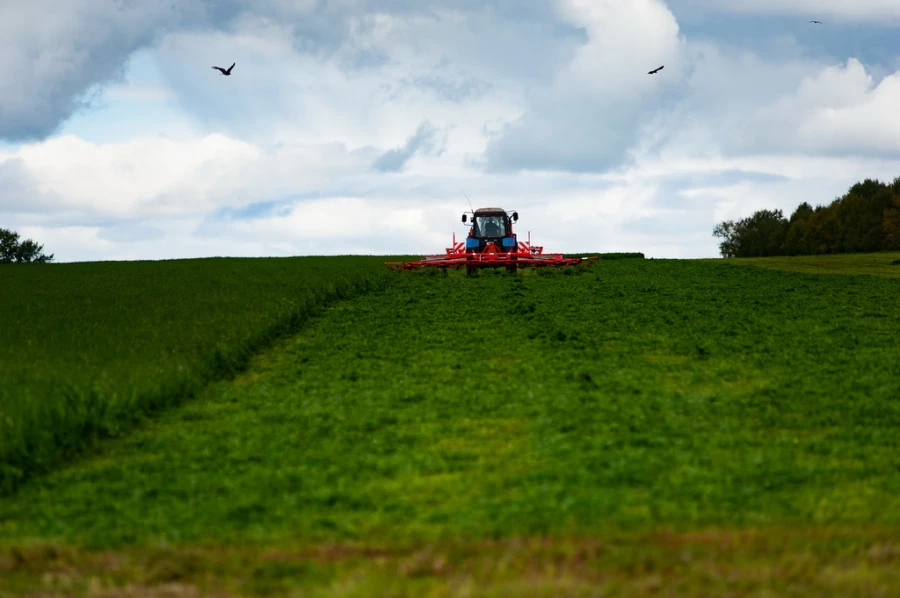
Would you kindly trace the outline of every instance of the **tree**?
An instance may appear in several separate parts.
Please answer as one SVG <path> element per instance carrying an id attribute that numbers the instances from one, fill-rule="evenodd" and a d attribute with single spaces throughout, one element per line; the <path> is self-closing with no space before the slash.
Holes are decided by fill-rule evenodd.
<path id="1" fill-rule="evenodd" d="M 43 245 L 39 244 L 32 240 L 28 239 L 20 243 L 18 233 L 7 229 L 0 229 L 0 263 L 46 263 L 52 261 L 55 256 L 53 254 L 47 255 L 43 253 Z"/>
<path id="2" fill-rule="evenodd" d="M 755 257 L 779 255 L 783 254 L 786 237 L 789 225 L 781 210 L 761 210 L 756 212 L 751 216 L 737 222 L 729 221 L 716 225 L 713 231 L 713 235 L 725 239 L 720 244 L 720 251 L 724 257 Z"/>
<path id="3" fill-rule="evenodd" d="M 747 220 L 745 225 L 748 231 L 746 244 L 750 257 L 757 257 L 783 255 L 784 244 L 788 228 L 788 222 L 779 208 L 775 210 L 760 210 L 756 212 Z"/>
<path id="4" fill-rule="evenodd" d="M 895 192 L 893 199 L 893 205 L 883 211 L 883 230 L 885 237 L 885 250 L 900 250 L 900 192 Z"/>
<path id="5" fill-rule="evenodd" d="M 817 249 L 817 253 L 843 253 L 844 251 L 842 240 L 842 228 L 838 214 L 838 208 L 842 198 L 837 198 L 821 210 L 821 223 L 819 241 L 819 245 Z"/>
<path id="6" fill-rule="evenodd" d="M 738 244 L 736 236 L 736 225 L 734 221 L 726 221 L 715 226 L 713 232 L 713 236 L 724 238 L 719 246 L 721 255 L 726 258 L 734 257 L 738 257 Z"/>
<path id="7" fill-rule="evenodd" d="M 787 255 L 801 255 L 811 253 L 809 246 L 809 222 L 814 211 L 811 205 L 806 202 L 802 202 L 790 217 L 788 229 L 785 240 L 784 250 Z"/>

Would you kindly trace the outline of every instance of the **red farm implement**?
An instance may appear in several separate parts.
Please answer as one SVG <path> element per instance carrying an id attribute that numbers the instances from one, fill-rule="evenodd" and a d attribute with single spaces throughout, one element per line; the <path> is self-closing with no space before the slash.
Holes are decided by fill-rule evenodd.
<path id="1" fill-rule="evenodd" d="M 482 208 L 462 216 L 462 223 L 469 222 L 470 230 L 464 242 L 457 242 L 455 232 L 453 236 L 452 247 L 446 248 L 445 254 L 427 255 L 420 260 L 408 262 L 386 262 L 387 267 L 398 270 L 411 270 L 429 268 L 453 269 L 464 268 L 471 274 L 481 268 L 505 268 L 511 272 L 519 268 L 575 266 L 598 257 L 565 257 L 561 254 L 544 254 L 542 246 L 531 245 L 530 234 L 527 242 L 518 241 L 511 225 L 519 219 L 516 211 L 508 213 L 501 208 Z"/>

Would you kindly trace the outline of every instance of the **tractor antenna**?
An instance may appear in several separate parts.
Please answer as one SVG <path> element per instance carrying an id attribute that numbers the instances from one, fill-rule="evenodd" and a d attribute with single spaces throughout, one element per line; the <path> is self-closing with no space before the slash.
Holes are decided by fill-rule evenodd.
<path id="1" fill-rule="evenodd" d="M 464 194 L 464 198 L 465 196 L 470 206 L 470 208 L 474 215 L 474 209 L 472 206 L 471 202 L 466 194 Z"/>

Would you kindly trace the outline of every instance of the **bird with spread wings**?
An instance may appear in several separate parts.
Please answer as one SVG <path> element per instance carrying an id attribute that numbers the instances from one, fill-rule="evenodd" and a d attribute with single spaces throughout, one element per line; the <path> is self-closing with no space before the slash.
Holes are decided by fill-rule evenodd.
<path id="1" fill-rule="evenodd" d="M 230 76 L 231 72 L 235 65 L 235 63 L 233 63 L 227 70 L 221 67 L 216 66 L 212 66 L 213 69 L 219 70 L 222 74 L 226 76 Z"/>

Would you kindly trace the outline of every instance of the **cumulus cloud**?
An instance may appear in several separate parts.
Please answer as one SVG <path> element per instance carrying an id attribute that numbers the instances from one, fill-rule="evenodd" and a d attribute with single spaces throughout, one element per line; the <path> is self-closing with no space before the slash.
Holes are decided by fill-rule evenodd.
<path id="1" fill-rule="evenodd" d="M 586 31 L 587 40 L 580 46 L 572 59 L 550 84 L 536 92 L 525 113 L 518 121 L 507 126 L 492 139 L 484 158 L 486 167 L 491 170 L 533 170 L 602 171 L 614 166 L 623 159 L 629 146 L 635 142 L 640 122 L 664 93 L 672 91 L 683 70 L 682 45 L 675 17 L 661 0 L 636 0 L 628 2 L 620 0 L 564 0 L 559 4 L 561 17 Z M 650 77 L 647 72 L 665 63 L 667 78 Z"/>
<path id="2" fill-rule="evenodd" d="M 152 197 L 144 196 L 126 203 L 131 212 L 80 202 L 93 196 L 84 193 L 76 170 L 68 170 L 69 182 L 57 174 L 56 193 L 72 193 L 61 205 L 69 205 L 68 211 L 53 215 L 3 211 L 16 227 L 41 240 L 62 261 L 97 259 L 126 259 L 221 255 L 258 255 L 431 253 L 447 247 L 451 233 L 465 234 L 457 219 L 466 206 L 459 190 L 467 191 L 477 205 L 498 205 L 520 211 L 520 235 L 532 230 L 536 242 L 558 251 L 642 251 L 653 257 L 699 257 L 716 255 L 716 246 L 709 232 L 720 219 L 742 217 L 754 209 L 780 207 L 789 213 L 799 201 L 826 202 L 863 176 L 888 176 L 900 167 L 898 161 L 881 161 L 767 156 L 720 159 L 660 159 L 645 156 L 630 168 L 599 175 L 531 173 L 495 175 L 487 179 L 471 171 L 458 176 L 427 176 L 414 169 L 400 184 L 386 185 L 377 173 L 355 175 L 361 165 L 370 165 L 373 154 L 345 157 L 345 174 L 322 175 L 346 151 L 336 147 L 288 148 L 254 148 L 240 159 L 227 162 L 228 151 L 220 155 L 235 179 L 244 179 L 245 189 L 235 192 L 232 181 L 204 188 L 204 177 L 192 173 L 185 181 L 174 177 Z M 103 192 L 110 163 L 103 157 L 123 150 L 100 147 L 86 153 L 103 166 L 85 167 L 98 181 L 96 191 Z M 282 199 L 266 210 L 222 210 L 224 206 L 246 206 L 250 201 Z M 309 198 L 284 199 L 287 188 L 316 194 Z M 177 209 L 159 210 L 173 198 L 182 200 Z M 198 141 L 192 147 L 196 154 L 203 145 Z"/>
<path id="3" fill-rule="evenodd" d="M 177 23 L 185 15 L 172 2 L 160 0 L 115 3 L 99 0 L 72 0 L 62 3 L 51 0 L 36 0 L 27 2 L 0 2 L 0 132 L 0 138 L 19 140 L 42 138 L 52 133 L 62 121 L 91 99 L 85 95 L 95 85 L 121 77 L 123 67 L 134 50 L 154 41 L 160 33 Z"/>
<path id="4" fill-rule="evenodd" d="M 177 59 L 192 78 L 228 56 L 237 54 L 238 63 L 256 51 L 260 60 L 280 58 L 266 49 L 263 39 L 255 33 L 268 34 L 282 27 L 291 52 L 318 60 L 328 59 L 345 70 L 382 65 L 391 58 L 391 48 L 414 53 L 428 43 L 426 37 L 430 32 L 432 50 L 459 32 L 452 25 L 462 19 L 483 24 L 479 27 L 465 28 L 454 46 L 458 50 L 454 63 L 465 62 L 472 68 L 479 62 L 509 69 L 547 74 L 550 58 L 559 54 L 554 39 L 559 32 L 544 24 L 548 11 L 545 3 L 537 0 L 519 3 L 498 0 L 487 4 L 471 1 L 436 0 L 426 3 L 401 1 L 349 0 L 342 2 L 320 2 L 316 0 L 182 0 L 176 3 L 169 0 L 72 0 L 62 3 L 51 0 L 36 0 L 26 3 L 0 2 L 0 127 L 0 138 L 17 141 L 46 138 L 74 113 L 89 103 L 109 83 L 120 79 L 129 57 L 138 49 L 154 46 L 173 32 L 221 32 L 219 36 L 235 34 L 212 51 L 181 52 Z M 418 73 L 420 80 L 440 90 L 478 89 L 477 82 L 445 80 L 432 69 Z M 524 28 L 543 35 L 543 44 L 528 44 L 523 36 L 504 34 L 504 20 L 508 19 L 509 31 Z M 517 60 L 520 55 L 533 55 L 532 65 L 527 66 Z M 178 90 L 189 88 L 184 77 Z M 265 88 L 256 87 L 256 93 L 265 94 Z M 421 54 L 435 59 L 433 51 Z M 269 91 L 280 91 L 270 84 Z M 275 93 L 276 100 L 285 96 Z"/>
<path id="5" fill-rule="evenodd" d="M 781 151 L 803 151 L 848 154 L 852 153 L 897 155 L 900 151 L 900 115 L 895 108 L 900 102 L 900 72 L 887 76 L 877 83 L 858 60 L 851 59 L 844 65 L 828 67 L 812 76 L 804 77 L 794 92 L 786 95 L 770 105 L 761 107 L 743 130 L 743 143 L 738 147 Z"/>
<path id="6" fill-rule="evenodd" d="M 392 149 L 385 152 L 377 158 L 373 164 L 374 169 L 383 172 L 399 172 L 405 165 L 417 152 L 440 155 L 443 150 L 444 143 L 439 138 L 440 131 L 428 122 L 423 122 L 402 147 Z"/>
<path id="7" fill-rule="evenodd" d="M 766 154 L 797 154 L 853 156 L 896 156 L 899 152 L 900 118 L 893 108 L 900 100 L 900 71 L 877 80 L 860 61 L 852 58 L 841 64 L 829 64 L 806 59 L 793 59 L 778 63 L 747 54 L 730 55 L 704 44 L 702 48 L 691 47 L 691 72 L 685 81 L 677 104 L 660 112 L 643 126 L 640 142 L 632 148 L 632 153 L 651 152 L 687 152 L 694 156 L 740 156 Z"/>
<path id="8" fill-rule="evenodd" d="M 286 144 L 261 147 L 217 133 L 183 141 L 176 141 L 162 137 L 138 138 L 125 143 L 94 144 L 73 136 L 66 136 L 24 146 L 16 152 L 0 157 L 0 192 L 0 214 L 28 214 L 51 210 L 71 222 L 73 218 L 89 221 L 99 218 L 164 217 L 205 213 L 226 207 L 273 200 L 326 187 L 341 179 L 363 171 L 378 152 L 370 148 L 351 151 L 339 144 L 310 145 Z"/>
<path id="9" fill-rule="evenodd" d="M 702 8 L 715 11 L 809 16 L 810 19 L 819 18 L 836 18 L 842 21 L 872 21 L 882 24 L 889 20 L 896 24 L 900 24 L 900 4 L 892 0 L 858 0 L 851 2 L 844 0 L 794 0 L 787 2 L 780 0 L 675 0 L 673 4 L 680 5 L 684 4 L 704 7 Z"/>
<path id="10" fill-rule="evenodd" d="M 478 121 L 477 128 L 501 125 L 519 115 L 525 86 L 552 80 L 558 68 L 568 62 L 581 34 L 576 27 L 563 23 L 504 18 L 501 12 L 486 7 L 480 10 L 443 9 L 440 1 L 426 10 L 356 16 L 352 21 L 358 23 L 340 46 L 326 55 L 298 50 L 298 29 L 295 21 L 270 19 L 258 14 L 237 19 L 236 30 L 189 30 L 167 36 L 157 50 L 158 63 L 181 105 L 209 128 L 263 143 L 300 137 L 321 142 L 338 141 L 355 147 L 372 145 L 389 148 L 404 144 L 409 130 L 426 120 L 439 128 Z M 204 65 L 227 55 L 238 63 L 233 77 L 214 80 L 198 76 L 195 62 Z M 184 56 L 195 57 L 187 63 Z"/>

